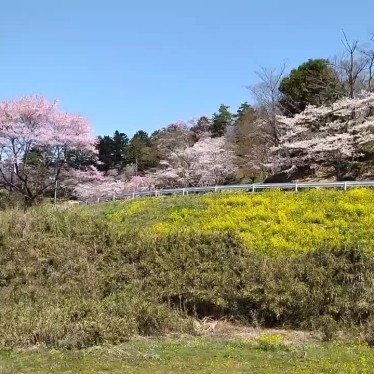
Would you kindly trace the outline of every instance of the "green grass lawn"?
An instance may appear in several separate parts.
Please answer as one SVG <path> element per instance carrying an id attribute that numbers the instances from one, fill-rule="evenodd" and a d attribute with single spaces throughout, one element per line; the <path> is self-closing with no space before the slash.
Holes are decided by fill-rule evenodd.
<path id="1" fill-rule="evenodd" d="M 306 359 L 301 346 L 262 346 L 248 342 L 200 338 L 174 341 L 148 340 L 131 342 L 117 347 L 100 348 L 81 351 L 51 351 L 12 353 L 0 353 L 0 370 L 2 374 L 20 373 L 30 374 L 35 373 L 44 374 L 59 373 L 176 373 L 280 373 L 300 373 L 304 374 L 315 373 L 374 373 L 374 349 L 362 346 L 352 346 L 329 343 L 324 344 L 320 343 L 306 346 Z"/>

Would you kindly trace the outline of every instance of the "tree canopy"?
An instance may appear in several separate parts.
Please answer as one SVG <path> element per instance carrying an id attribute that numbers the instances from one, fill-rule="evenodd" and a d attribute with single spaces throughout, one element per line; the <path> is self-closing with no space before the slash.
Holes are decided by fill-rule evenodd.
<path id="1" fill-rule="evenodd" d="M 293 115 L 302 112 L 309 105 L 319 106 L 325 104 L 330 104 L 343 95 L 343 87 L 335 71 L 330 65 L 329 61 L 325 59 L 311 59 L 302 64 L 297 68 L 292 70 L 289 75 L 281 81 L 279 89 L 282 95 L 280 102 L 280 107 L 284 114 L 289 115 Z"/>
<path id="2" fill-rule="evenodd" d="M 30 205 L 39 197 L 51 189 L 53 189 L 60 178 L 64 168 L 71 166 L 72 160 L 71 156 L 72 152 L 79 152 L 87 154 L 95 152 L 95 139 L 91 132 L 91 127 L 87 120 L 80 116 L 63 112 L 60 109 L 57 102 L 52 103 L 39 96 L 24 97 L 14 101 L 0 103 L 0 186 L 10 191 L 15 191 L 23 196 L 26 206 Z"/>

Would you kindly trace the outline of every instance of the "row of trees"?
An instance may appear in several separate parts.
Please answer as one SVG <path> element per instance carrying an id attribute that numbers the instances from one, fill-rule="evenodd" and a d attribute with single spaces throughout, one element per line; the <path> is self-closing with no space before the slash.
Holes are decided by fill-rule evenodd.
<path id="1" fill-rule="evenodd" d="M 291 71 L 289 75 L 285 75 L 285 67 L 281 65 L 280 69 L 261 69 L 258 73 L 259 83 L 248 87 L 254 100 L 252 107 L 247 103 L 243 103 L 236 113 L 232 113 L 229 107 L 222 104 L 217 112 L 210 117 L 205 116 L 189 122 L 192 133 L 199 131 L 209 131 L 212 137 L 225 137 L 237 157 L 236 161 L 237 167 L 234 178 L 240 181 L 266 179 L 274 168 L 268 168 L 273 148 L 279 144 L 281 127 L 279 125 L 278 116 L 292 117 L 302 112 L 310 105 L 315 106 L 329 105 L 345 97 L 353 98 L 364 90 L 370 93 L 373 89 L 374 57 L 374 44 L 371 39 L 365 46 L 360 46 L 358 41 L 349 41 L 347 37 L 343 35 L 343 52 L 339 55 L 330 59 L 311 59 Z M 163 156 L 159 151 L 158 141 L 166 132 L 161 129 L 145 139 L 141 147 L 137 151 L 137 159 L 133 156 L 125 157 L 125 165 L 137 165 L 137 169 L 141 175 L 160 164 Z M 111 167 L 106 166 L 106 171 L 119 163 L 113 159 Z M 117 135 L 112 138 L 114 144 Z M 131 154 L 131 145 L 127 150 Z"/>
<path id="2" fill-rule="evenodd" d="M 234 125 L 241 121 L 244 112 L 250 108 L 249 103 L 243 103 L 236 114 L 230 113 L 230 107 L 222 104 L 217 113 L 213 114 L 212 119 L 205 116 L 191 120 L 186 123 L 178 122 L 160 130 L 155 131 L 150 135 L 143 130 L 137 131 L 131 139 L 125 134 L 117 131 L 111 136 L 105 136 L 99 137 L 97 146 L 98 156 L 98 161 L 97 166 L 99 170 L 107 172 L 114 169 L 119 170 L 123 170 L 130 165 L 135 167 L 136 173 L 143 173 L 148 169 L 156 167 L 163 156 L 162 152 L 163 144 L 168 141 L 174 136 L 180 140 L 184 139 L 187 136 L 190 145 L 199 139 L 201 133 L 205 133 L 214 138 L 221 137 L 225 135 L 229 127 Z M 182 129 L 186 132 L 190 131 L 192 133 L 182 136 L 175 129 Z M 173 144 L 178 143 L 177 139 L 174 139 Z"/>
<path id="3" fill-rule="evenodd" d="M 214 115 L 172 124 L 149 135 L 140 130 L 131 138 L 118 130 L 111 136 L 93 137 L 89 123 L 82 117 L 61 112 L 57 103 L 50 103 L 42 97 L 28 97 L 0 104 L 0 185 L 9 191 L 23 196 L 27 207 L 41 196 L 62 194 L 87 199 L 137 190 L 179 186 L 212 185 L 220 183 L 251 182 L 275 176 L 286 179 L 316 177 L 356 178 L 363 163 L 370 164 L 373 153 L 373 105 L 374 43 L 361 47 L 357 41 L 351 42 L 343 35 L 344 54 L 331 59 L 310 59 L 286 75 L 284 65 L 278 69 L 262 69 L 258 72 L 259 82 L 249 88 L 253 98 L 253 104 L 243 103 L 234 114 L 228 106 L 222 104 Z"/>

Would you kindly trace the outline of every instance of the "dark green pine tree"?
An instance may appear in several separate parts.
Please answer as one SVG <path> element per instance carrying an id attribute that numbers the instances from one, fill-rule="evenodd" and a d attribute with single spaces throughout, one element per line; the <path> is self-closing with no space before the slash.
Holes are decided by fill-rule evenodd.
<path id="1" fill-rule="evenodd" d="M 220 137 L 224 135 L 226 133 L 227 127 L 233 124 L 234 117 L 232 113 L 229 111 L 230 107 L 222 104 L 218 110 L 218 114 L 216 113 L 213 114 L 212 129 L 212 136 L 215 137 Z"/>
<path id="2" fill-rule="evenodd" d="M 149 136 L 147 132 L 141 130 L 136 132 L 130 141 L 129 146 L 129 160 L 131 164 L 135 165 L 136 175 L 140 171 L 144 171 L 147 166 L 146 158 L 148 152 L 151 145 L 151 141 Z"/>
<path id="3" fill-rule="evenodd" d="M 280 102 L 280 108 L 285 115 L 293 115 L 301 112 L 309 105 L 321 106 L 330 104 L 344 95 L 343 87 L 335 71 L 330 65 L 329 61 L 324 59 L 311 59 L 297 68 L 292 70 L 288 77 L 284 78 L 281 83 L 279 89 L 283 96 Z"/>
<path id="4" fill-rule="evenodd" d="M 253 107 L 249 104 L 246 102 L 245 102 L 241 104 L 237 112 L 234 117 L 234 125 L 236 126 L 241 124 L 246 121 L 250 116 L 251 119 L 254 115 L 255 111 Z"/>
<path id="5" fill-rule="evenodd" d="M 129 162 L 129 151 L 130 153 L 129 144 L 129 139 L 125 133 L 120 133 L 119 131 L 115 131 L 112 140 L 113 153 L 112 157 L 113 163 L 115 168 L 122 170 Z"/>
<path id="6" fill-rule="evenodd" d="M 108 170 L 113 168 L 115 164 L 114 161 L 114 150 L 113 141 L 112 137 L 111 137 L 107 135 L 106 136 L 100 137 L 98 138 L 98 142 L 96 147 L 98 152 L 98 169 L 102 171 L 108 171 Z"/>

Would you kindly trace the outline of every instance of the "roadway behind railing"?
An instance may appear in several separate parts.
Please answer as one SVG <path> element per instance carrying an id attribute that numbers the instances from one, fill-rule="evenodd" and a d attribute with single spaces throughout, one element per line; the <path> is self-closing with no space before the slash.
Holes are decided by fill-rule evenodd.
<path id="1" fill-rule="evenodd" d="M 273 189 L 284 190 L 290 190 L 299 191 L 303 189 L 321 189 L 332 188 L 346 190 L 353 187 L 374 187 L 374 181 L 347 181 L 345 182 L 316 182 L 294 183 L 280 183 L 258 184 L 223 185 L 221 186 L 199 187 L 194 187 L 170 189 L 166 189 L 129 193 L 109 196 L 105 196 L 94 199 L 89 199 L 84 201 L 80 201 L 81 204 L 92 204 L 117 200 L 133 199 L 143 197 L 157 197 L 175 195 L 182 195 L 184 196 L 193 193 L 194 194 L 227 191 L 237 191 L 256 192 Z"/>

